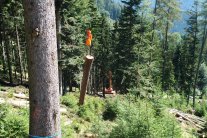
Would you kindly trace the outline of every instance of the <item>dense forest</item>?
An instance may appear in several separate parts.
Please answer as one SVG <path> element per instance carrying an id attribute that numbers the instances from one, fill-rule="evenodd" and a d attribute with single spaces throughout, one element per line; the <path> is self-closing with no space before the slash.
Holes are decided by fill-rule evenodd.
<path id="1" fill-rule="evenodd" d="M 205 137 L 207 133 L 207 40 L 207 0 L 202 1 L 194 0 L 192 7 L 183 10 L 186 1 L 172 0 L 124 0 L 120 1 L 112 0 L 47 0 L 43 2 L 38 0 L 5 0 L 0 0 L 0 138 L 31 137 L 61 137 L 60 126 L 63 138 L 78 137 L 139 138 L 186 137 Z M 79 105 L 78 100 L 82 87 L 81 83 L 84 79 L 84 61 L 89 54 L 95 58 L 89 70 L 89 76 L 86 81 L 87 91 L 84 105 Z M 13 102 L 18 98 L 14 95 L 20 91 L 26 96 L 27 107 L 14 106 Z M 90 45 L 85 44 L 89 30 L 91 32 Z M 62 107 L 67 112 L 62 113 Z M 36 11 L 35 7 L 41 8 Z"/>

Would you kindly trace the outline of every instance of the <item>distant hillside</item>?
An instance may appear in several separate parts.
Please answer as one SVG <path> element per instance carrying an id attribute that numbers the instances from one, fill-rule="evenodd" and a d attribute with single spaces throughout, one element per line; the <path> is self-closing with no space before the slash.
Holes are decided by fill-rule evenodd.
<path id="1" fill-rule="evenodd" d="M 187 27 L 187 23 L 186 22 L 189 18 L 189 16 L 186 11 L 190 10 L 192 8 L 194 1 L 195 0 L 180 0 L 181 16 L 180 14 L 181 18 L 180 19 L 174 22 L 174 25 L 172 29 L 171 28 L 171 32 L 177 32 L 184 33 L 184 29 Z M 153 0 L 153 4 L 155 1 L 156 0 Z"/>
<path id="2" fill-rule="evenodd" d="M 180 0 L 181 16 L 180 20 L 175 21 L 173 28 L 170 30 L 173 32 L 177 32 L 184 33 L 184 30 L 187 26 L 186 20 L 187 21 L 189 17 L 189 16 L 186 11 L 187 11 L 192 8 L 194 1 L 195 0 Z M 115 3 L 113 4 L 117 4 L 120 5 L 121 1 L 122 0 L 111 0 Z M 154 7 L 153 5 L 155 2 L 155 0 L 152 0 L 152 7 Z M 116 19 L 118 18 L 116 17 L 115 17 Z M 104 0 L 106 1 L 108 0 Z M 203 0 L 199 0 L 201 1 Z"/>
<path id="3" fill-rule="evenodd" d="M 102 13 L 105 13 L 109 15 L 111 19 L 116 20 L 118 19 L 121 13 L 121 7 L 122 7 L 120 3 L 116 0 L 117 1 L 111 0 L 97 0 L 97 5 L 99 9 Z"/>
<path id="4" fill-rule="evenodd" d="M 181 4 L 181 9 L 184 11 L 189 10 L 192 6 L 194 2 L 194 0 L 180 0 Z M 121 3 L 121 0 L 112 0 L 117 3 Z M 154 1 L 156 0 L 152 0 L 152 3 L 156 2 Z M 202 0 L 200 0 L 200 1 L 201 1 Z"/>

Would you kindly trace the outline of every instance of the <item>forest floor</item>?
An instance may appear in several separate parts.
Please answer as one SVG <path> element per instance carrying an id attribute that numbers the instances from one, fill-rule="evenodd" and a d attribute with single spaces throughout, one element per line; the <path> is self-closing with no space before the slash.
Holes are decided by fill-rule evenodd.
<path id="1" fill-rule="evenodd" d="M 66 106 L 67 105 L 67 101 L 65 101 L 66 104 L 64 105 L 64 100 L 63 98 L 60 110 L 61 114 L 61 119 L 65 128 L 65 126 L 69 127 L 72 125 L 76 132 L 75 137 L 85 137 L 92 138 L 97 136 L 92 133 L 87 133 L 86 130 L 93 124 L 89 123 L 92 121 L 90 119 L 86 118 L 83 116 L 81 117 L 77 115 L 74 111 Z M 204 119 L 188 113 L 185 113 L 176 109 L 169 108 L 169 112 L 174 115 L 176 119 L 180 122 L 180 126 L 183 132 L 183 137 L 194 137 L 195 132 L 197 136 L 202 137 L 206 137 L 201 135 L 204 128 L 204 125 L 206 125 L 206 120 Z M 28 89 L 23 86 L 7 87 L 9 86 L 0 86 L 0 104 L 1 104 L 5 103 L 13 106 L 13 108 L 24 108 L 28 109 L 29 106 Z M 107 121 L 105 122 L 109 124 L 114 126 L 113 122 Z M 69 106 L 75 109 L 75 105 L 72 105 L 70 101 Z M 103 101 L 103 98 L 95 97 L 100 99 L 97 99 Z M 108 98 L 114 98 L 110 94 Z M 196 133 L 198 132 L 200 132 L 200 133 Z"/>
<path id="2" fill-rule="evenodd" d="M 29 92 L 28 88 L 27 88 L 23 86 L 1 86 L 0 84 L 0 105 L 2 104 L 11 105 L 14 109 L 18 109 L 13 111 L 16 111 L 23 108 L 28 110 L 29 106 Z M 69 110 L 66 106 L 62 104 L 60 105 L 61 119 L 63 123 L 62 125 L 65 126 L 69 126 L 72 124 L 73 120 L 77 120 L 77 118 L 82 121 L 85 126 L 85 128 L 83 127 L 80 128 L 83 130 L 78 130 L 78 133 L 74 134 L 75 136 L 73 137 L 87 138 L 91 137 L 90 138 L 94 137 L 94 135 L 90 133 L 84 133 L 86 128 L 88 127 L 88 122 L 83 120 L 76 115 L 72 113 L 71 114 Z M 6 82 L 5 84 L 7 84 Z M 79 129 L 78 127 L 77 129 Z M 69 116 L 71 117 L 68 117 Z"/>

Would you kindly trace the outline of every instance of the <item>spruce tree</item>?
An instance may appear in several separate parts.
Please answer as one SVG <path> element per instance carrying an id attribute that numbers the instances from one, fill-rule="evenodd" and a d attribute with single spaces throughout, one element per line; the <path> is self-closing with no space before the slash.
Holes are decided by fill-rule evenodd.
<path id="1" fill-rule="evenodd" d="M 179 5 L 179 1 L 177 0 L 161 0 L 157 1 L 157 7 L 156 14 L 159 20 L 156 21 L 157 26 L 161 32 L 162 38 L 162 45 L 161 43 L 162 51 L 162 61 L 160 61 L 162 72 L 161 77 L 162 75 L 161 81 L 163 90 L 168 90 L 175 84 L 172 84 L 173 80 L 173 77 L 171 73 L 173 73 L 172 60 L 172 54 L 169 49 L 170 49 L 169 42 L 170 30 L 172 26 L 174 21 L 179 18 L 179 11 L 180 13 Z"/>
<path id="2" fill-rule="evenodd" d="M 141 0 L 130 0 L 128 1 L 121 1 L 124 3 L 124 7 L 119 20 L 119 40 L 118 44 L 115 48 L 115 58 L 114 67 L 115 65 L 117 69 L 114 70 L 116 80 L 115 80 L 117 88 L 118 88 L 124 92 L 126 92 L 128 87 L 130 87 L 130 83 L 132 79 L 129 68 L 132 67 L 134 62 L 137 60 L 136 52 L 134 51 L 134 47 L 136 43 L 135 40 L 134 35 L 135 31 L 134 30 L 134 25 L 139 22 L 137 22 L 137 10 L 139 7 L 140 2 L 141 4 Z"/>
<path id="3" fill-rule="evenodd" d="M 199 42 L 198 35 L 198 4 L 196 1 L 193 8 L 190 12 L 189 10 L 190 17 L 188 21 L 187 20 L 188 28 L 186 29 L 185 40 L 184 38 L 185 44 L 184 48 L 185 47 L 187 47 L 186 51 L 182 51 L 185 53 L 186 53 L 186 57 L 184 57 L 187 63 L 183 63 L 188 65 L 182 70 L 185 70 L 185 73 L 181 75 L 187 74 L 184 76 L 186 76 L 185 79 L 183 79 L 181 83 L 182 83 L 188 86 L 186 86 L 184 87 L 187 87 L 182 89 L 186 91 L 187 98 L 187 102 L 189 103 L 191 92 L 192 94 L 192 89 L 194 85 L 195 73 L 196 69 L 196 65 L 198 58 L 198 46 Z M 187 81 L 187 84 L 186 83 Z"/>

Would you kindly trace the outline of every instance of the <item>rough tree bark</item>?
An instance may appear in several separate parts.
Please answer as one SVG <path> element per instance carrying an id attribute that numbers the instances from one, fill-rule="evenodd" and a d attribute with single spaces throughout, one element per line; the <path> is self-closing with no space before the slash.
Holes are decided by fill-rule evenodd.
<path id="1" fill-rule="evenodd" d="M 28 48 L 28 54 L 29 76 L 29 85 L 30 113 L 30 123 L 29 129 L 30 137 L 53 137 L 60 138 L 61 136 L 60 131 L 60 114 L 59 107 L 60 109 L 59 100 L 58 63 L 57 50 L 56 28 L 55 15 L 55 4 L 54 0 L 23 0 L 24 11 L 25 17 L 25 25 L 26 33 Z"/>

